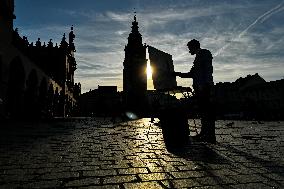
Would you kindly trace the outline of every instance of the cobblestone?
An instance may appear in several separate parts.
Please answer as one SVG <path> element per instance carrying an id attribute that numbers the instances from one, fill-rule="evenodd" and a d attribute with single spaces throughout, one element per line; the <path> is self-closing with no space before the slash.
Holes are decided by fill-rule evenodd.
<path id="1" fill-rule="evenodd" d="M 284 122 L 223 121 L 216 121 L 217 144 L 214 145 L 200 142 L 191 142 L 182 153 L 171 154 L 165 147 L 161 128 L 151 123 L 147 118 L 133 121 L 112 123 L 110 119 L 96 118 L 78 118 L 76 119 L 58 119 L 48 123 L 0 123 L 0 188 L 117 188 L 121 189 L 136 188 L 239 188 L 284 188 Z M 195 135 L 195 130 L 200 131 L 200 121 L 195 119 L 196 127 L 193 120 L 189 120 L 191 135 Z"/>

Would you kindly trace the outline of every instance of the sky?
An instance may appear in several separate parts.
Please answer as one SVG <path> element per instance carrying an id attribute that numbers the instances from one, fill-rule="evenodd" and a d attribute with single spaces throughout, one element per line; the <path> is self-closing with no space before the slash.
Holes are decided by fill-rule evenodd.
<path id="1" fill-rule="evenodd" d="M 186 45 L 189 40 L 196 39 L 200 41 L 201 47 L 210 50 L 213 55 L 214 82 L 232 82 L 241 77 L 257 73 L 267 81 L 284 79 L 284 0 L 278 0 L 154 0 L 44 0 L 15 0 L 15 13 L 17 17 L 13 26 L 19 28 L 20 35 L 27 36 L 30 42 L 35 42 L 39 36 L 42 42 L 47 42 L 52 38 L 54 43 L 60 43 L 63 33 L 69 33 L 71 25 L 74 25 L 77 67 L 75 74 L 75 82 L 81 82 L 83 92 L 95 89 L 100 85 L 113 85 L 118 86 L 118 90 L 122 91 L 124 50 L 131 27 L 135 9 L 140 32 L 143 38 L 143 43 L 153 46 L 172 55 L 175 67 L 175 71 L 186 72 L 190 71 L 194 57 L 188 53 Z M 178 79 L 178 85 L 185 86 L 191 86 L 191 79 Z"/>

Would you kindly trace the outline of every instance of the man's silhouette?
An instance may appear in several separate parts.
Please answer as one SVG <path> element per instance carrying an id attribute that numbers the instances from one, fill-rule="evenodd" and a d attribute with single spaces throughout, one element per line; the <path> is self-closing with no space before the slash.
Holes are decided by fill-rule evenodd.
<path id="1" fill-rule="evenodd" d="M 212 89 L 214 85 L 213 78 L 212 74 L 213 74 L 212 58 L 213 59 L 211 52 L 209 50 L 200 48 L 200 44 L 197 40 L 193 39 L 187 43 L 188 48 L 191 55 L 196 55 L 193 65 L 190 72 L 186 73 L 174 72 L 174 75 L 178 76 L 182 78 L 193 78 L 193 87 L 198 106 L 199 111 L 201 118 L 201 123 L 202 125 L 200 134 L 196 136 L 196 140 L 214 143 L 216 142 L 215 131 L 215 117 L 213 109 L 211 100 L 210 100 Z"/>

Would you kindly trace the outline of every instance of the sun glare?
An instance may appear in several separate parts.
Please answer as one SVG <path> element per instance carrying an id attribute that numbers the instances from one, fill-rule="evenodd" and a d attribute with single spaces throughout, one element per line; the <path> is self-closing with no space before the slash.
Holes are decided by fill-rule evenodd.
<path id="1" fill-rule="evenodd" d="M 153 82 L 152 77 L 152 75 L 154 71 L 151 66 L 148 52 L 147 50 L 146 54 L 147 64 L 147 68 L 146 66 L 145 72 L 147 75 L 147 90 L 154 90 Z"/>
<path id="2" fill-rule="evenodd" d="M 148 79 L 152 78 L 152 69 L 150 65 L 150 63 L 148 60 L 147 65 L 146 72 L 147 76 L 147 80 Z"/>

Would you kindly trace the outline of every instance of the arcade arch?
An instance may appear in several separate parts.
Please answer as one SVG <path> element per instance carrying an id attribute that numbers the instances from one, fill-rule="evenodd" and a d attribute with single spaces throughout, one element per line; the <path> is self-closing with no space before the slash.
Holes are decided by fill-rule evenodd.
<path id="1" fill-rule="evenodd" d="M 11 62 L 9 65 L 9 74 L 7 95 L 7 105 L 8 115 L 15 118 L 24 116 L 23 115 L 24 99 L 23 100 L 24 95 L 25 83 L 25 71 L 21 60 L 19 57 L 15 57 Z"/>

